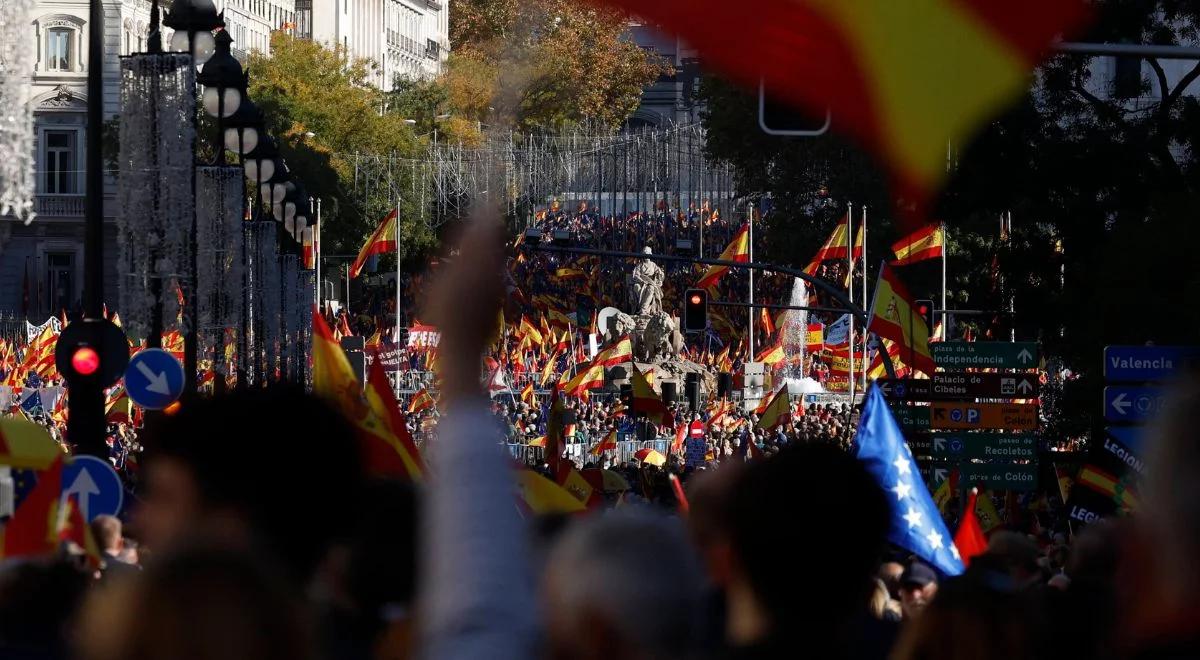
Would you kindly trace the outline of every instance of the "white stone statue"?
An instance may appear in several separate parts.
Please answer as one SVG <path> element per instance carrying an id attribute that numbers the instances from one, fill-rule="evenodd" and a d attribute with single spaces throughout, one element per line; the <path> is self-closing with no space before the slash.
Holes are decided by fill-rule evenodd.
<path id="1" fill-rule="evenodd" d="M 651 315 L 662 312 L 662 288 L 665 277 L 664 271 L 650 259 L 646 258 L 634 268 L 632 275 L 633 283 L 632 285 L 634 296 L 637 301 L 637 315 Z M 647 246 L 642 252 L 647 255 L 652 254 L 651 248 Z"/>

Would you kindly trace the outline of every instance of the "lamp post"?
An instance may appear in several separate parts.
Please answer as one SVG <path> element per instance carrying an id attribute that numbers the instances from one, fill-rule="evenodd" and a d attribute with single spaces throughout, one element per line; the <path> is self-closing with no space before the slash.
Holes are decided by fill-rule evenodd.
<path id="1" fill-rule="evenodd" d="M 237 110 L 225 120 L 224 140 L 226 149 L 237 153 L 244 172 L 254 186 L 258 186 L 257 178 L 262 161 L 270 163 L 271 175 L 274 169 L 273 158 L 277 155 L 273 143 L 265 131 L 263 114 L 254 103 L 247 98 L 239 106 Z M 249 296 L 250 278 L 248 268 L 243 267 L 241 328 L 238 329 L 237 348 L 237 385 L 240 390 L 249 384 L 247 378 L 247 353 L 249 349 L 248 336 L 250 324 L 250 305 Z M 249 264 L 248 244 L 245 227 L 243 223 L 242 264 Z M 248 219 L 248 201 L 245 188 L 243 188 L 242 205 L 244 220 Z"/>

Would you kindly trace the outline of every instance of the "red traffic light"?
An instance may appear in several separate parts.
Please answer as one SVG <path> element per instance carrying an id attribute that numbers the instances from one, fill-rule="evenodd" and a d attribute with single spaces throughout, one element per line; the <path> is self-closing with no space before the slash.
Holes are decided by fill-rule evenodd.
<path id="1" fill-rule="evenodd" d="M 693 294 L 690 298 L 690 303 L 693 305 L 697 305 L 701 304 L 702 300 L 701 296 L 698 294 Z"/>
<path id="2" fill-rule="evenodd" d="M 71 365 L 78 374 L 85 376 L 89 376 L 95 373 L 99 369 L 100 363 L 100 357 L 96 350 L 88 346 L 84 346 L 77 349 L 71 356 Z"/>

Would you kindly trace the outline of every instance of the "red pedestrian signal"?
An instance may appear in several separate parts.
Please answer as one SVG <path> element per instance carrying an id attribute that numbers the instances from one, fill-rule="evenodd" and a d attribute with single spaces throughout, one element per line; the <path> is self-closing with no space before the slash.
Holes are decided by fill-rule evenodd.
<path id="1" fill-rule="evenodd" d="M 685 308 L 683 316 L 683 332 L 703 332 L 707 325 L 707 305 L 708 293 L 703 289 L 689 289 L 685 295 Z"/>
<path id="2" fill-rule="evenodd" d="M 935 309 L 932 299 L 916 299 L 914 304 L 917 314 L 924 320 L 931 334 L 932 334 L 935 324 Z"/>
<path id="3" fill-rule="evenodd" d="M 96 372 L 100 365 L 100 356 L 94 349 L 88 346 L 83 346 L 77 348 L 71 357 L 71 362 L 72 366 L 77 373 L 83 376 L 90 376 Z"/>

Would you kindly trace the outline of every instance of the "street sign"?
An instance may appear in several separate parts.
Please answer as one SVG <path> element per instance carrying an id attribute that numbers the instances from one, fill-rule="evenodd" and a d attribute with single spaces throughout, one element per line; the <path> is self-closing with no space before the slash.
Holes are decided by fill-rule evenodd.
<path id="1" fill-rule="evenodd" d="M 893 404 L 890 407 L 892 413 L 898 424 L 902 429 L 909 430 L 928 430 L 930 427 L 930 415 L 928 407 L 912 406 Z"/>
<path id="2" fill-rule="evenodd" d="M 930 438 L 931 456 L 935 459 L 1034 459 L 1037 455 L 1037 438 L 1033 435 L 998 433 L 979 433 L 933 434 Z"/>
<path id="3" fill-rule="evenodd" d="M 1034 404 L 966 403 L 948 403 L 936 402 L 931 405 L 931 424 L 933 428 L 948 429 L 979 429 L 1036 430 L 1038 426 L 1038 407 Z"/>
<path id="4" fill-rule="evenodd" d="M 1133 452 L 1141 454 L 1141 447 L 1142 429 L 1135 426 L 1109 426 L 1104 429 L 1107 434 Z"/>
<path id="5" fill-rule="evenodd" d="M 123 506 L 124 492 L 121 482 L 114 468 L 105 460 L 89 455 L 76 455 L 63 467 L 61 500 L 64 504 L 69 497 L 74 497 L 84 520 L 90 522 L 99 515 L 117 515 Z"/>
<path id="6" fill-rule="evenodd" d="M 932 449 L 931 437 L 926 434 L 912 434 L 906 441 L 910 451 L 914 456 L 927 456 L 931 455 Z"/>
<path id="7" fill-rule="evenodd" d="M 1038 367 L 1040 362 L 1040 351 L 1038 342 L 934 342 L 929 345 L 933 357 L 938 366 L 946 370 L 952 370 L 972 367 L 991 368 L 1032 369 Z"/>
<path id="8" fill-rule="evenodd" d="M 1110 386 L 1104 388 L 1104 415 L 1106 420 L 1112 422 L 1142 423 L 1152 418 L 1162 411 L 1167 401 L 1167 396 L 1164 390 L 1152 387 L 1136 387 Z"/>
<path id="9" fill-rule="evenodd" d="M 1035 489 L 1037 481 L 1037 464 L 976 463 L 964 462 L 959 465 L 959 485 L 964 488 L 980 484 L 985 488 L 996 490 L 1006 490 L 1027 491 Z"/>
<path id="10" fill-rule="evenodd" d="M 923 401 L 954 400 L 984 398 L 1038 398 L 1040 391 L 1040 384 L 1037 376 L 1032 374 L 974 373 L 938 372 L 929 379 L 880 379 L 876 381 L 885 397 L 892 400 Z"/>
<path id="11" fill-rule="evenodd" d="M 694 438 L 704 438 L 706 431 L 705 423 L 699 420 L 694 420 L 689 427 L 689 435 Z"/>
<path id="12" fill-rule="evenodd" d="M 185 380 L 183 367 L 178 360 L 166 351 L 156 348 L 150 348 L 140 351 L 131 358 L 125 373 L 126 390 L 131 400 L 143 408 L 155 410 L 165 408 L 179 398 L 183 390 Z"/>
<path id="13" fill-rule="evenodd" d="M 1188 364 L 1200 361 L 1200 347 L 1189 346 L 1108 346 L 1104 350 L 1104 378 L 1110 381 L 1151 381 L 1169 379 Z"/>

